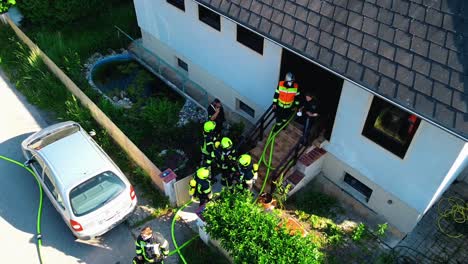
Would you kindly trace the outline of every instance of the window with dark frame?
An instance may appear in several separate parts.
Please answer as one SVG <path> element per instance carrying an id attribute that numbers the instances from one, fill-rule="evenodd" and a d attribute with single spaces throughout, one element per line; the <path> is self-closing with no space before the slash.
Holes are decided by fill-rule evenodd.
<path id="1" fill-rule="evenodd" d="M 264 38 L 253 32 L 239 25 L 237 25 L 237 41 L 250 48 L 263 56 Z"/>
<path id="2" fill-rule="evenodd" d="M 403 159 L 419 126 L 421 120 L 415 115 L 407 112 L 377 97 L 374 97 L 362 132 L 364 136 Z"/>
<path id="3" fill-rule="evenodd" d="M 346 173 L 343 181 L 352 187 L 360 193 L 365 196 L 366 200 L 366 202 L 368 202 L 372 194 L 373 190 L 371 189 L 363 183 L 358 180 L 352 176 L 348 173 Z"/>
<path id="4" fill-rule="evenodd" d="M 168 3 L 169 3 L 174 6 L 182 10 L 183 11 L 185 11 L 185 5 L 184 0 L 166 0 L 167 2 Z"/>
<path id="5" fill-rule="evenodd" d="M 240 109 L 252 117 L 255 117 L 255 110 L 240 100 L 238 100 L 239 102 L 239 109 Z"/>
<path id="6" fill-rule="evenodd" d="M 178 66 L 188 72 L 188 64 L 179 58 L 177 58 L 177 60 Z"/>
<path id="7" fill-rule="evenodd" d="M 204 7 L 205 6 L 198 5 L 199 16 L 199 20 L 203 22 L 217 30 L 220 31 L 221 28 L 220 15 Z"/>

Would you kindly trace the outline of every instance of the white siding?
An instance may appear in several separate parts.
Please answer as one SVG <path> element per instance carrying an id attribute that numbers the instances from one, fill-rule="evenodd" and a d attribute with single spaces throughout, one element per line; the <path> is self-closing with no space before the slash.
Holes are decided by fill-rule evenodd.
<path id="1" fill-rule="evenodd" d="M 138 19 L 138 23 L 142 31 L 149 33 L 161 42 L 172 49 L 181 57 L 189 62 L 189 77 L 196 80 L 198 76 L 191 76 L 191 65 L 195 64 L 197 69 L 202 69 L 221 81 L 229 87 L 233 89 L 250 102 L 255 109 L 264 109 L 271 104 L 273 93 L 278 81 L 281 59 L 281 48 L 275 44 L 265 40 L 263 56 L 236 41 L 236 24 L 221 17 L 221 32 L 198 20 L 198 5 L 193 1 L 185 0 L 186 11 L 184 12 L 164 1 L 146 0 L 134 0 Z M 208 80 L 207 84 L 198 82 L 202 87 L 214 82 Z M 206 87 L 207 90 L 215 90 L 217 87 Z M 214 92 L 214 96 L 220 96 Z M 257 117 L 262 113 L 256 113 Z M 235 107 L 234 102 L 231 106 Z"/>
<path id="2" fill-rule="evenodd" d="M 467 146 L 465 142 L 424 121 L 420 125 L 404 158 L 402 159 L 365 137 L 361 135 L 373 96 L 357 86 L 345 81 L 330 142 L 326 149 L 337 158 L 345 163 L 387 192 L 397 197 L 403 202 L 415 209 L 420 213 L 424 213 L 426 210 L 457 176 L 461 168 L 466 165 Z"/>

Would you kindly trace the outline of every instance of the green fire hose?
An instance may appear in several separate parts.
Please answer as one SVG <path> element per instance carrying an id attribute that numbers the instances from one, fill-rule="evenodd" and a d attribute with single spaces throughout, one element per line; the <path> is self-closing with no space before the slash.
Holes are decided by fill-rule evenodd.
<path id="1" fill-rule="evenodd" d="M 21 163 L 15 160 L 8 158 L 4 156 L 0 155 L 0 159 L 10 162 L 25 169 L 31 174 L 33 175 L 35 179 L 39 189 L 39 193 L 40 195 L 39 200 L 39 204 L 37 212 L 36 231 L 38 257 L 41 264 L 43 263 L 41 252 L 42 243 L 41 224 L 42 209 L 43 201 L 43 192 L 42 187 L 38 178 L 34 171 L 27 167 Z"/>
<path id="2" fill-rule="evenodd" d="M 288 120 L 288 121 L 279 128 L 278 131 L 274 132 L 274 129 L 271 129 L 267 140 L 265 145 L 261 156 L 259 161 L 259 165 L 263 162 L 267 169 L 263 183 L 261 189 L 259 193 L 262 194 L 266 185 L 270 171 L 271 170 L 276 170 L 271 165 L 273 158 L 273 154 L 275 139 L 278 134 L 292 121 L 296 113 L 294 112 Z M 267 162 L 265 158 L 266 154 L 266 151 L 269 146 L 270 147 L 269 158 Z"/>
<path id="3" fill-rule="evenodd" d="M 31 174 L 33 175 L 36 181 L 39 191 L 40 196 L 39 199 L 39 204 L 37 213 L 36 230 L 37 245 L 38 257 L 41 264 L 43 263 L 41 251 L 42 243 L 41 225 L 41 221 L 43 202 L 43 192 L 42 187 L 39 180 L 37 176 L 32 169 L 17 161 L 7 157 L 0 155 L 0 159 L 10 162 L 27 170 Z M 190 201 L 178 209 L 172 221 L 171 230 L 171 234 L 174 245 L 176 249 L 170 252 L 169 255 L 170 256 L 178 253 L 180 257 L 184 264 L 188 264 L 187 263 L 180 250 L 189 244 L 194 240 L 200 236 L 198 235 L 194 236 L 179 247 L 175 239 L 174 230 L 176 218 L 179 212 L 192 203 L 192 201 Z"/>

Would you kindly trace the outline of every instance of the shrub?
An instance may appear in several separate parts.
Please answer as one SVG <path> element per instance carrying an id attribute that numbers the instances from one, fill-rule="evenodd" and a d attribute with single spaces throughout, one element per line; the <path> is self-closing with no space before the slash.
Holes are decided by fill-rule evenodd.
<path id="1" fill-rule="evenodd" d="M 101 0 L 89 0 L 85 1 L 79 0 L 62 0 L 58 1 L 42 0 L 24 0 L 18 2 L 18 6 L 26 19 L 35 24 L 46 25 L 58 25 L 63 23 L 65 24 L 73 22 L 80 18 L 96 14 L 105 7 L 105 1 Z"/>
<path id="2" fill-rule="evenodd" d="M 159 143 L 164 146 L 170 144 L 172 141 L 177 140 L 178 135 L 174 135 L 174 130 L 178 121 L 179 117 L 179 112 L 182 106 L 179 102 L 173 102 L 168 100 L 164 98 L 149 98 L 146 104 L 141 112 L 141 117 L 142 121 L 148 130 L 150 130 L 152 135 L 157 135 Z"/>
<path id="3" fill-rule="evenodd" d="M 1 0 L 0 3 L 0 14 L 8 11 L 10 7 L 16 4 L 16 1 L 14 0 Z"/>
<path id="4" fill-rule="evenodd" d="M 322 254 L 314 242 L 308 237 L 304 238 L 298 235 L 290 235 L 288 230 L 283 226 L 279 226 L 280 220 L 278 215 L 274 213 L 265 213 L 261 207 L 252 200 L 254 200 L 250 192 L 239 190 L 232 192 L 222 190 L 220 198 L 208 204 L 203 215 L 207 223 L 206 230 L 212 238 L 220 240 L 222 247 L 226 249 L 231 255 L 236 263 L 309 263 L 307 264 L 320 263 L 322 260 Z"/>

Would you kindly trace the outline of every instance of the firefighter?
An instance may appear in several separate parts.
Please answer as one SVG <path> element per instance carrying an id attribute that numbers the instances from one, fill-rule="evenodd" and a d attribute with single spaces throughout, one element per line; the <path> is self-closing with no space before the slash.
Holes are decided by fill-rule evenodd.
<path id="1" fill-rule="evenodd" d="M 258 176 L 258 164 L 256 164 L 252 163 L 252 157 L 248 154 L 244 154 L 239 157 L 238 162 L 236 169 L 236 174 L 237 178 L 236 180 L 242 187 L 242 188 L 251 190 L 254 183 L 257 180 Z"/>
<path id="2" fill-rule="evenodd" d="M 136 247 L 136 256 L 133 260 L 133 264 L 156 263 L 162 263 L 163 259 L 167 257 L 169 253 L 169 245 L 167 241 L 161 234 L 157 232 L 153 233 L 152 229 L 148 226 L 142 229 L 135 243 Z"/>
<path id="3" fill-rule="evenodd" d="M 209 166 L 212 164 L 207 164 L 207 161 L 211 159 L 210 158 L 211 153 L 214 149 L 214 145 L 217 140 L 216 123 L 213 121 L 208 121 L 204 123 L 203 140 L 203 144 L 201 148 L 202 156 L 202 166 Z"/>
<path id="4" fill-rule="evenodd" d="M 206 203 L 212 199 L 212 189 L 210 179 L 210 171 L 207 167 L 202 167 L 197 170 L 196 175 L 196 182 L 195 195 L 199 200 L 200 201 L 200 205 L 202 205 Z"/>
<path id="5" fill-rule="evenodd" d="M 278 87 L 275 92 L 273 102 L 273 109 L 275 112 L 276 118 L 276 122 L 275 131 L 278 131 L 281 127 L 288 119 L 292 113 L 292 108 L 296 108 L 299 104 L 299 100 L 295 100 L 299 95 L 298 85 L 295 81 L 294 75 L 290 72 L 288 72 L 285 77 L 285 81 L 280 81 Z"/>
<path id="6" fill-rule="evenodd" d="M 212 191 L 211 187 L 210 174 L 211 174 L 209 169 L 205 167 L 199 168 L 194 176 L 189 183 L 189 193 L 192 197 L 192 200 L 196 202 L 199 201 L 201 205 L 205 203 L 210 200 L 211 200 L 212 196 Z"/>
<path id="7" fill-rule="evenodd" d="M 237 160 L 236 152 L 233 146 L 233 142 L 227 137 L 223 137 L 220 142 L 216 142 L 214 151 L 211 154 L 211 158 L 208 163 L 210 164 L 214 162 L 216 163 L 216 168 L 220 170 L 222 175 L 221 178 L 221 182 L 223 186 L 232 186 L 233 175 L 231 175 L 235 172 L 236 158 Z"/>

